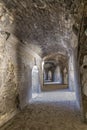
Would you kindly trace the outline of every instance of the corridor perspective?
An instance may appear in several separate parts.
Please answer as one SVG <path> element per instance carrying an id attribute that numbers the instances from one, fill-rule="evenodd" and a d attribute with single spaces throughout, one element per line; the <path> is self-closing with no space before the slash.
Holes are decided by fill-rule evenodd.
<path id="1" fill-rule="evenodd" d="M 87 0 L 0 0 L 0 130 L 87 130 Z"/>

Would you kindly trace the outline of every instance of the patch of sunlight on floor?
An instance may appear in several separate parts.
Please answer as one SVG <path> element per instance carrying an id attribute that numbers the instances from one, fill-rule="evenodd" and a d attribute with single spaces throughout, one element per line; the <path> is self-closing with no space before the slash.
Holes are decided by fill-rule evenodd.
<path id="1" fill-rule="evenodd" d="M 32 96 L 33 99 L 37 97 L 39 95 L 37 93 L 33 93 Z"/>
<path id="2" fill-rule="evenodd" d="M 63 90 L 52 91 L 48 92 L 49 91 L 45 92 L 42 92 L 32 99 L 32 101 L 36 101 L 47 102 L 54 102 L 52 101 L 56 102 L 67 101 L 76 101 L 76 96 L 75 92 L 72 92 L 67 89 L 63 89 Z"/>
<path id="3" fill-rule="evenodd" d="M 52 85 L 56 84 L 60 84 L 61 86 L 60 82 L 46 82 L 43 84 L 54 84 Z"/>

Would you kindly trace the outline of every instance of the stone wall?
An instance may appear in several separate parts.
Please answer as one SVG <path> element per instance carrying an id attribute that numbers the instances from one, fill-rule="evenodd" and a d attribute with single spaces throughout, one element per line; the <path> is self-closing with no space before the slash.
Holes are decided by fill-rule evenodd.
<path id="1" fill-rule="evenodd" d="M 32 74 L 32 68 L 34 64 L 34 57 L 35 59 L 35 56 L 38 61 L 38 66 L 40 66 L 39 60 L 40 60 L 39 56 L 32 54 L 25 45 L 21 44 L 21 43 L 15 36 L 11 34 L 8 40 L 6 40 L 7 35 L 5 34 L 0 34 L 0 73 L 1 71 L 0 76 L 0 125 L 1 125 L 8 120 L 14 116 L 19 109 L 19 108 L 23 109 L 22 108 L 29 103 L 29 98 L 30 100 L 32 92 L 31 94 L 32 88 L 31 90 L 32 82 L 31 84 Z"/>
<path id="2" fill-rule="evenodd" d="M 79 37 L 79 58 L 80 70 L 80 74 L 81 86 L 82 94 L 81 92 L 82 96 L 82 105 L 84 121 L 87 122 L 87 32 L 86 34 L 87 30 L 87 2 L 84 6 L 83 14 L 82 19 L 80 30 Z"/>
<path id="3" fill-rule="evenodd" d="M 83 111 L 84 121 L 86 121 L 87 123 L 87 54 L 84 53 L 83 56 L 81 53 L 81 55 L 80 59 L 81 57 L 80 64 L 81 62 L 80 67 L 80 73 L 81 85 L 82 93 L 82 97 Z"/>

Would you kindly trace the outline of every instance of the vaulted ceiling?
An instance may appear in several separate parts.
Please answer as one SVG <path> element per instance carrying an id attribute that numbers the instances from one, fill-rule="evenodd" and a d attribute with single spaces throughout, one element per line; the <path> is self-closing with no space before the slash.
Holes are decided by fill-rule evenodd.
<path id="1" fill-rule="evenodd" d="M 75 34 L 76 30 L 78 33 L 79 26 L 81 21 L 83 9 L 83 1 L 81 0 L 1 0 L 0 3 L 0 8 L 1 14 L 0 19 L 1 17 L 0 25 L 0 29 L 4 30 L 8 32 L 13 33 L 17 36 L 22 43 L 26 45 L 26 44 L 34 51 L 43 57 L 49 54 L 56 52 L 62 52 L 69 53 L 69 51 L 73 48 L 77 46 L 77 36 L 75 36 L 79 34 Z"/>
<path id="2" fill-rule="evenodd" d="M 51 55 L 46 55 L 48 56 L 44 57 L 44 60 L 43 58 L 45 65 L 44 63 L 44 67 L 45 69 L 54 68 L 58 65 L 63 69 L 66 67 L 67 69 L 68 65 L 68 57 L 64 55 L 62 55 L 58 53 L 55 54 L 55 53 Z"/>

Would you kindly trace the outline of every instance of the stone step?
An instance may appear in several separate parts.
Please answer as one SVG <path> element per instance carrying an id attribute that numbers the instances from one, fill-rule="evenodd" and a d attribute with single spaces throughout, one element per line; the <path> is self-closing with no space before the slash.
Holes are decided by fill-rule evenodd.
<path id="1" fill-rule="evenodd" d="M 63 85 L 59 84 L 44 84 L 43 89 L 42 87 L 42 91 L 51 91 L 60 89 L 64 89 L 68 88 L 68 84 L 61 84 Z"/>

